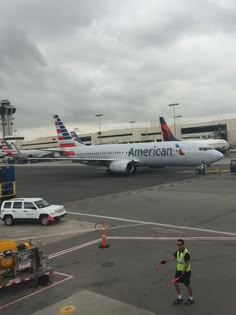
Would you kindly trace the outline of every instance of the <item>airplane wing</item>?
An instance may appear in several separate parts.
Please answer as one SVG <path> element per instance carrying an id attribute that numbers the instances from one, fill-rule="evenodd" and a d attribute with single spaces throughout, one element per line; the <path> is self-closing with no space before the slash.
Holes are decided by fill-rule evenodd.
<path id="1" fill-rule="evenodd" d="M 84 164 L 94 166 L 108 166 L 113 162 L 121 161 L 118 159 L 101 159 L 89 158 L 85 159 L 81 158 L 73 158 L 72 160 L 76 161 L 81 164 Z M 132 162 L 136 165 L 136 166 L 140 164 L 138 160 L 127 160 L 127 163 Z M 122 161 L 124 161 L 123 159 Z"/>
<path id="2" fill-rule="evenodd" d="M 60 148 L 44 148 L 39 150 L 45 151 L 56 152 L 64 152 L 64 150 Z"/>
<path id="3" fill-rule="evenodd" d="M 117 159 L 103 159 L 87 158 L 85 159 L 76 157 L 63 157 L 47 158 L 42 157 L 36 158 L 29 158 L 29 160 L 47 160 L 60 161 L 67 160 L 75 161 L 81 164 L 92 166 L 108 166 L 113 162 L 117 162 L 121 160 Z M 140 163 L 138 160 L 123 160 L 121 161 L 126 161 L 127 163 L 132 162 L 137 166 L 141 164 Z"/>

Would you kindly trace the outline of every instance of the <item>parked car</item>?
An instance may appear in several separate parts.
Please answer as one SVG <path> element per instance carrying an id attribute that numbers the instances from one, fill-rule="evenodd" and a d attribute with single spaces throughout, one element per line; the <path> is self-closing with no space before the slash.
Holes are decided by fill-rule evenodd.
<path id="1" fill-rule="evenodd" d="M 5 224 L 9 226 L 13 225 L 16 221 L 21 220 L 35 220 L 45 226 L 49 224 L 52 221 L 58 221 L 66 215 L 66 211 L 63 205 L 54 205 L 41 198 L 15 198 L 3 201 L 0 207 L 0 219 L 5 222 Z"/>
<path id="2" fill-rule="evenodd" d="M 230 165 L 230 172 L 236 172 L 236 159 L 232 159 L 234 160 L 231 160 Z"/>

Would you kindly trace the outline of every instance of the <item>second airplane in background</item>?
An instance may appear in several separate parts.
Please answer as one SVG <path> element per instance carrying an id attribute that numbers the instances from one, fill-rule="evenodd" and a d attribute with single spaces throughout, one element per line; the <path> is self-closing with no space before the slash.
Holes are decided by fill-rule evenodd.
<path id="1" fill-rule="evenodd" d="M 180 140 L 175 137 L 172 133 L 164 118 L 162 117 L 160 117 L 160 121 L 163 139 L 163 141 L 196 141 L 201 142 L 207 145 L 212 148 L 217 150 L 224 154 L 227 152 L 228 152 L 230 145 L 226 140 L 222 139 L 216 139 L 212 138 L 206 139 L 193 139 L 189 140 L 181 139 Z"/>
<path id="2" fill-rule="evenodd" d="M 5 156 L 10 157 L 17 158 L 22 158 L 26 160 L 34 158 L 34 159 L 41 158 L 45 158 L 55 156 L 53 157 L 58 157 L 62 156 L 57 152 L 62 151 L 55 148 L 50 149 L 38 150 L 37 149 L 21 150 L 14 144 L 10 144 L 9 142 L 4 139 L 0 138 L 0 144 L 2 147 L 2 151 L 4 152 Z"/>
<path id="3" fill-rule="evenodd" d="M 145 166 L 150 167 L 181 166 L 199 166 L 203 161 L 208 165 L 223 158 L 223 154 L 213 149 L 207 145 L 196 143 L 193 141 L 186 141 L 182 142 L 178 141 L 168 142 L 135 143 L 121 144 L 111 144 L 86 146 L 75 142 L 58 115 L 54 115 L 54 119 L 56 127 L 60 148 L 64 151 L 63 156 L 75 160 L 80 163 L 83 164 L 95 166 L 103 166 L 107 168 L 108 173 L 131 173 L 135 172 L 137 167 Z"/>

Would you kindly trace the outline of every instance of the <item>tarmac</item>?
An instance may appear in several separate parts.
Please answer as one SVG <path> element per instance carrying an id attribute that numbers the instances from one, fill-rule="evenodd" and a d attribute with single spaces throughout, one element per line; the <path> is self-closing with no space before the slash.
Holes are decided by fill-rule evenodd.
<path id="1" fill-rule="evenodd" d="M 83 222 L 76 220 L 71 220 L 64 218 L 62 221 L 53 223 L 48 226 L 42 226 L 37 223 L 29 224 L 22 223 L 18 223 L 17 226 L 21 228 L 16 229 L 15 226 L 7 226 L 0 220 L 0 239 L 9 239 L 9 235 L 16 241 L 27 241 L 25 238 L 26 234 L 33 242 L 39 242 L 45 245 L 64 239 L 72 237 L 80 234 L 89 232 L 95 230 L 96 228 L 94 223 L 83 221 Z"/>
<path id="2" fill-rule="evenodd" d="M 134 209 L 139 221 L 140 228 L 134 226 L 129 235 L 126 230 L 111 229 L 108 235 L 114 235 L 113 243 L 117 237 L 146 235 L 151 237 L 155 235 L 176 237 L 176 235 L 193 236 L 227 236 L 227 232 L 236 237 L 234 214 L 235 199 L 234 194 L 235 176 L 223 177 L 229 172 L 228 168 L 229 158 L 216 164 L 206 171 L 220 173 L 222 180 L 216 180 L 214 174 L 204 177 L 198 176 L 193 180 L 180 180 L 176 182 L 161 184 L 151 187 L 116 193 L 111 193 L 97 197 L 65 203 L 67 211 L 72 212 L 61 221 L 46 227 L 35 224 L 19 224 L 19 228 L 7 227 L 1 222 L 0 227 L 0 235 L 1 239 L 10 237 L 17 240 L 25 240 L 25 234 L 34 241 L 41 240 L 45 245 L 78 235 L 93 231 L 100 229 L 98 214 L 110 218 L 110 222 L 118 225 L 120 221 L 111 219 L 116 216 L 125 217 L 127 225 L 129 221 L 129 209 Z M 152 315 L 157 314 L 107 296 L 102 292 L 92 292 L 88 287 L 78 288 L 77 292 L 65 299 L 57 297 L 61 300 L 30 315 L 59 315 L 62 307 L 76 305 L 76 310 L 73 315 L 101 314 L 106 315 L 110 314 L 131 315 Z M 219 251 L 225 250 L 229 256 L 227 262 L 229 271 L 233 264 L 234 255 L 231 250 L 231 244 L 222 246 L 208 243 L 212 256 L 217 257 Z M 215 291 L 217 279 L 206 287 L 214 292 L 206 299 L 216 299 L 216 303 L 220 302 Z M 194 279 L 196 292 L 204 291 L 204 296 L 208 294 L 202 289 L 198 274 Z M 229 292 L 232 292 L 231 279 L 219 274 L 220 280 L 227 284 Z M 201 261 L 198 257 L 194 263 L 201 276 L 205 271 L 205 266 L 200 270 Z M 148 222 L 157 214 L 157 208 L 161 224 L 157 223 L 148 226 Z M 199 256 L 207 247 L 207 242 L 204 248 L 201 244 L 199 248 L 195 244 L 195 253 L 199 252 Z M 218 258 L 214 258 L 214 263 L 208 272 L 216 271 L 218 267 Z M 182 205 L 178 210 L 179 215 L 173 220 L 173 214 L 176 210 L 176 202 Z M 196 304 L 190 313 L 195 314 L 202 308 Z M 208 230 L 227 231 L 222 234 L 205 232 L 204 229 Z M 178 311 L 162 307 L 170 314 L 180 314 Z M 225 201 L 223 214 L 220 206 L 223 196 L 225 197 Z M 182 225 L 191 226 L 190 230 L 180 229 Z M 217 305 L 212 314 L 220 314 L 221 310 L 217 313 Z M 130 223 L 135 224 L 135 218 L 130 217 Z M 81 221 L 86 219 L 98 220 L 94 222 Z M 142 209 L 148 209 L 150 217 L 146 217 L 147 213 Z M 117 255 L 123 255 L 120 247 Z M 84 270 L 81 267 L 80 282 Z M 164 292 L 169 291 L 168 287 L 163 287 Z M 170 224 L 167 228 L 162 222 Z M 158 283 L 155 283 L 155 291 L 158 287 Z M 86 264 L 90 265 L 86 256 Z M 91 218 L 85 215 L 91 213 Z M 162 250 L 160 245 L 159 250 L 162 255 Z M 181 313 L 185 313 L 185 310 L 181 309 Z M 151 261 L 151 252 L 148 257 Z M 117 261 L 116 256 L 112 260 Z M 230 310 L 227 314 L 233 314 Z M 209 314 L 199 312 L 198 314 Z M 232 277 L 235 275 L 232 270 Z M 125 209 L 123 213 L 120 209 Z M 115 247 L 115 243 L 111 249 Z M 223 299 L 227 299 L 224 295 Z"/>
<path id="3" fill-rule="evenodd" d="M 109 315 L 113 314 L 126 315 L 154 315 L 156 314 L 121 302 L 107 297 L 99 294 L 97 294 L 87 290 L 84 290 L 76 294 L 49 307 L 43 309 L 31 315 L 57 315 L 62 314 L 67 315 L 81 314 L 85 315 L 98 314 Z M 75 305 L 77 306 L 75 312 L 69 312 L 60 313 L 60 309 L 66 306 L 73 306 Z"/>

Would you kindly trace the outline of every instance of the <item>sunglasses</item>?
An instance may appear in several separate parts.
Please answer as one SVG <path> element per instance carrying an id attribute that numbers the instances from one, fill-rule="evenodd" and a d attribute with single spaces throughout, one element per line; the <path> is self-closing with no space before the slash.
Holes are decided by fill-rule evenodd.
<path id="1" fill-rule="evenodd" d="M 185 244 L 182 243 L 177 243 L 177 246 L 181 246 Z"/>

